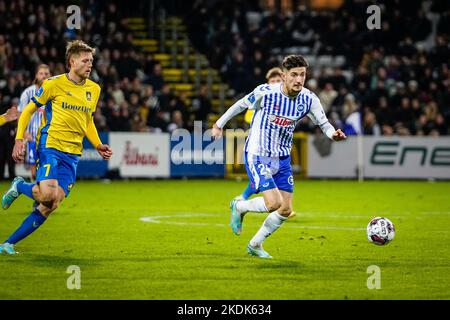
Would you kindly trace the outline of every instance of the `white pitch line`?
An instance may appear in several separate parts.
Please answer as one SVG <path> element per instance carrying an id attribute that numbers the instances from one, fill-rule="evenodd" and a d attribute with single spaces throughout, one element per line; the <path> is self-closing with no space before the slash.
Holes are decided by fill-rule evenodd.
<path id="1" fill-rule="evenodd" d="M 193 217 L 217 217 L 220 215 L 214 214 L 205 214 L 173 213 L 176 215 L 170 216 L 155 216 L 141 217 L 140 221 L 144 222 L 160 224 L 180 225 L 203 226 L 209 226 L 226 227 L 226 224 L 203 223 L 191 222 L 167 221 L 160 221 L 173 218 L 186 217 L 188 218 Z M 362 231 L 367 229 L 363 228 L 342 227 L 334 226 L 295 226 L 287 225 L 284 227 L 293 228 L 307 229 L 330 230 L 335 230 L 358 231 Z"/>

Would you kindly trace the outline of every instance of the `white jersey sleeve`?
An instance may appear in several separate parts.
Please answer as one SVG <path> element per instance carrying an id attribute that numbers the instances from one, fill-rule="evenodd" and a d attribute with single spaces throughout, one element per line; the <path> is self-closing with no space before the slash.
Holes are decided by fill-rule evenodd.
<path id="1" fill-rule="evenodd" d="M 216 124 L 219 128 L 223 128 L 229 120 L 230 120 L 235 116 L 245 110 L 247 107 L 244 101 L 243 102 L 244 98 L 242 98 L 232 105 L 216 122 Z"/>
<path id="2" fill-rule="evenodd" d="M 312 105 L 310 110 L 307 115 L 311 120 L 314 124 L 319 126 L 324 134 L 327 135 L 328 138 L 332 139 L 332 135 L 334 134 L 335 130 L 335 129 L 329 122 L 327 118 L 323 108 L 318 97 L 313 92 L 312 97 Z"/>
<path id="3" fill-rule="evenodd" d="M 320 126 L 328 122 L 326 115 L 318 97 L 313 92 L 312 97 L 312 105 L 310 110 L 307 115 L 312 121 L 314 124 Z"/>
<path id="4" fill-rule="evenodd" d="M 19 112 L 23 112 L 23 111 L 26 106 L 31 100 L 31 99 L 34 95 L 36 90 L 34 89 L 36 88 L 35 85 L 32 85 L 24 90 L 21 95 L 20 98 L 19 102 L 18 109 Z"/>
<path id="5" fill-rule="evenodd" d="M 257 87 L 250 93 L 245 96 L 239 100 L 234 104 L 217 120 L 216 124 L 219 128 L 223 128 L 229 120 L 246 109 L 252 109 L 252 110 L 260 108 L 260 102 L 262 97 L 267 90 L 266 86 L 268 85 L 264 84 Z"/>
<path id="6" fill-rule="evenodd" d="M 258 86 L 257 86 L 254 90 L 243 98 L 244 103 L 246 104 L 247 108 L 252 110 L 256 110 L 261 108 L 261 103 L 260 103 L 262 98 L 270 89 L 269 85 L 267 84 L 262 84 Z"/>

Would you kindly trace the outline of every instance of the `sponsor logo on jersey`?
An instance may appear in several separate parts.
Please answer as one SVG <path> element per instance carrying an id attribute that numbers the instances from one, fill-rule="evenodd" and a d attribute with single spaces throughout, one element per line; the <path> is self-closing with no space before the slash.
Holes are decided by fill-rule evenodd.
<path id="1" fill-rule="evenodd" d="M 294 121 L 295 120 L 293 120 L 283 117 L 275 115 L 269 115 L 269 121 L 273 124 L 284 127 L 293 125 Z"/>
<path id="2" fill-rule="evenodd" d="M 92 113 L 92 109 L 86 106 L 81 106 L 73 105 L 63 102 L 62 103 L 62 108 L 65 109 L 80 111 L 90 113 Z"/>

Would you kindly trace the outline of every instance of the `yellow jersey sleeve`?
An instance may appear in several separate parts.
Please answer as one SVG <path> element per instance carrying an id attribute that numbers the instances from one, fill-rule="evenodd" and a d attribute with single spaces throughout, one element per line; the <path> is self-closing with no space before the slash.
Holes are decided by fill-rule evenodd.
<path id="1" fill-rule="evenodd" d="M 4 115 L 0 115 L 0 126 L 4 125 L 6 123 L 6 119 Z"/>

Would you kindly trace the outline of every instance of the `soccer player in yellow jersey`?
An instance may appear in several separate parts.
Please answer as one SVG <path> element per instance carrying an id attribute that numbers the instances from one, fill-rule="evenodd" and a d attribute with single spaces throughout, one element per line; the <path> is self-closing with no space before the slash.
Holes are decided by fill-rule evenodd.
<path id="1" fill-rule="evenodd" d="M 7 209 L 20 194 L 24 194 L 41 204 L 25 219 L 21 225 L 0 247 L 0 253 L 15 254 L 14 245 L 37 229 L 69 194 L 75 182 L 77 165 L 82 151 L 82 142 L 85 135 L 94 146 L 103 159 L 108 160 L 112 154 L 111 148 L 100 141 L 93 119 L 93 114 L 100 96 L 100 89 L 99 85 L 88 79 L 92 69 L 95 50 L 80 40 L 69 43 L 66 49 L 66 62 L 70 72 L 46 79 L 30 103 L 24 109 L 19 119 L 15 145 L 13 152 L 13 158 L 17 161 L 22 161 L 24 157 L 24 149 L 23 136 L 31 116 L 40 106 L 45 106 L 44 119 L 37 138 L 38 144 L 38 162 L 36 183 L 26 183 L 22 177 L 17 177 L 13 180 L 11 188 L 2 197 L 2 209 Z"/>
<path id="2" fill-rule="evenodd" d="M 5 112 L 5 113 L 0 115 L 0 126 L 2 126 L 8 122 L 10 122 L 16 120 L 18 117 L 18 112 L 16 107 L 12 107 Z"/>

